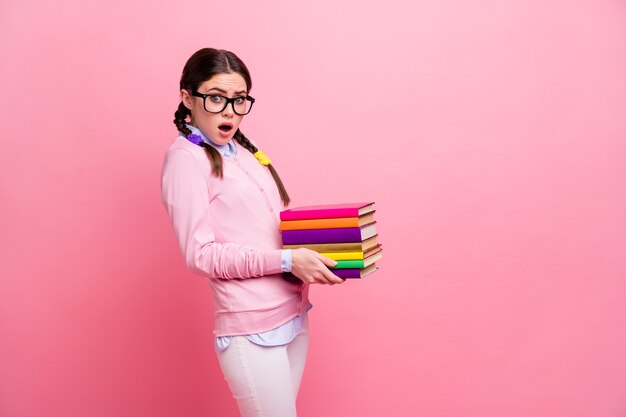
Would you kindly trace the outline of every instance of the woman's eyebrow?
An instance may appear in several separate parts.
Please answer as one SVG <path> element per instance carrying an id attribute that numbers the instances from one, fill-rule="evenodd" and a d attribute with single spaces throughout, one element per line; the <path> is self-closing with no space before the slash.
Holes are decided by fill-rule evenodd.
<path id="1" fill-rule="evenodd" d="M 219 92 L 226 94 L 228 93 L 228 92 L 222 89 L 217 87 L 212 87 L 214 88 L 209 89 L 209 91 L 216 90 Z M 235 94 L 244 94 L 248 93 L 244 90 L 239 91 L 235 92 Z"/>

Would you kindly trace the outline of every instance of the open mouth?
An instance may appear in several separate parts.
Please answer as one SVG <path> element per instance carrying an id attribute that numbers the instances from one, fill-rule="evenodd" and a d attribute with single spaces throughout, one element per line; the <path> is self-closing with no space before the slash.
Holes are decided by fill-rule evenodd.
<path id="1" fill-rule="evenodd" d="M 218 126 L 218 130 L 219 129 L 224 132 L 230 132 L 233 127 L 232 125 L 228 124 L 222 124 Z"/>

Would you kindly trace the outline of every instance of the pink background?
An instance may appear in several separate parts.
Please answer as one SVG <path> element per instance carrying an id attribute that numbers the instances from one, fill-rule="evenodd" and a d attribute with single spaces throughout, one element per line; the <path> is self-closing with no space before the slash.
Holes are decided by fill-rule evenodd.
<path id="1" fill-rule="evenodd" d="M 4 417 L 233 416 L 237 409 L 221 376 L 213 349 L 210 296 L 206 281 L 186 271 L 158 192 L 162 156 L 177 132 L 171 122 L 178 100 L 178 82 L 185 60 L 199 48 L 209 46 L 234 50 L 251 68 L 256 106 L 241 128 L 269 154 L 297 205 L 374 199 L 385 256 L 375 276 L 339 286 L 312 288 L 310 354 L 299 399 L 300 416 L 622 417 L 626 410 L 626 4 L 615 0 L 472 2 L 458 0 L 361 2 L 176 2 L 162 8 L 153 2 L 21 2 L 14 0 L 0 4 L 2 150 L 0 154 L 0 415 Z"/>

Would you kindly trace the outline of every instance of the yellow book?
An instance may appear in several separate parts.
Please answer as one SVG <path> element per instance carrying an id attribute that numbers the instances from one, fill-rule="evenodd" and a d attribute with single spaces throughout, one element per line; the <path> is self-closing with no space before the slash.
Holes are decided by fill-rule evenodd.
<path id="1" fill-rule="evenodd" d="M 331 259 L 336 260 L 364 260 L 364 252 L 318 252 L 322 255 Z"/>

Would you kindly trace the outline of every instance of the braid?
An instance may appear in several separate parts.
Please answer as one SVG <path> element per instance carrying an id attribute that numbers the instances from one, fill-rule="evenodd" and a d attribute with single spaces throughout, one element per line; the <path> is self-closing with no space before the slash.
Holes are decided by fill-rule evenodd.
<path id="1" fill-rule="evenodd" d="M 223 164 L 222 155 L 212 146 L 204 142 L 200 142 L 199 146 L 203 147 L 208 157 L 211 164 L 212 170 L 212 174 L 221 179 L 223 179 Z"/>
<path id="2" fill-rule="evenodd" d="M 275 169 L 272 164 L 266 165 L 275 181 L 280 194 L 282 200 L 285 207 L 290 203 L 290 198 L 285 188 L 283 183 Z M 258 150 L 249 140 L 249 139 L 245 137 L 243 133 L 238 129 L 235 133 L 233 137 L 239 144 L 253 154 L 255 154 Z"/>
<path id="3" fill-rule="evenodd" d="M 258 150 L 249 140 L 248 138 L 244 136 L 242 132 L 238 129 L 235 133 L 234 135 L 234 139 L 236 139 L 238 143 L 252 153 L 256 153 Z"/>
<path id="4" fill-rule="evenodd" d="M 177 130 L 181 132 L 185 137 L 192 133 L 186 126 L 186 119 L 191 113 L 189 109 L 185 107 L 182 101 L 181 101 L 175 113 L 175 117 L 173 121 L 176 126 Z"/>
<path id="5" fill-rule="evenodd" d="M 204 148 L 211 165 L 212 170 L 212 174 L 221 179 L 223 178 L 223 167 L 221 154 L 213 147 L 202 141 L 199 145 Z M 191 113 L 189 109 L 181 102 L 178 107 L 175 113 L 174 123 L 178 131 L 182 133 L 186 137 L 192 133 L 190 129 L 186 127 L 186 119 Z"/>

